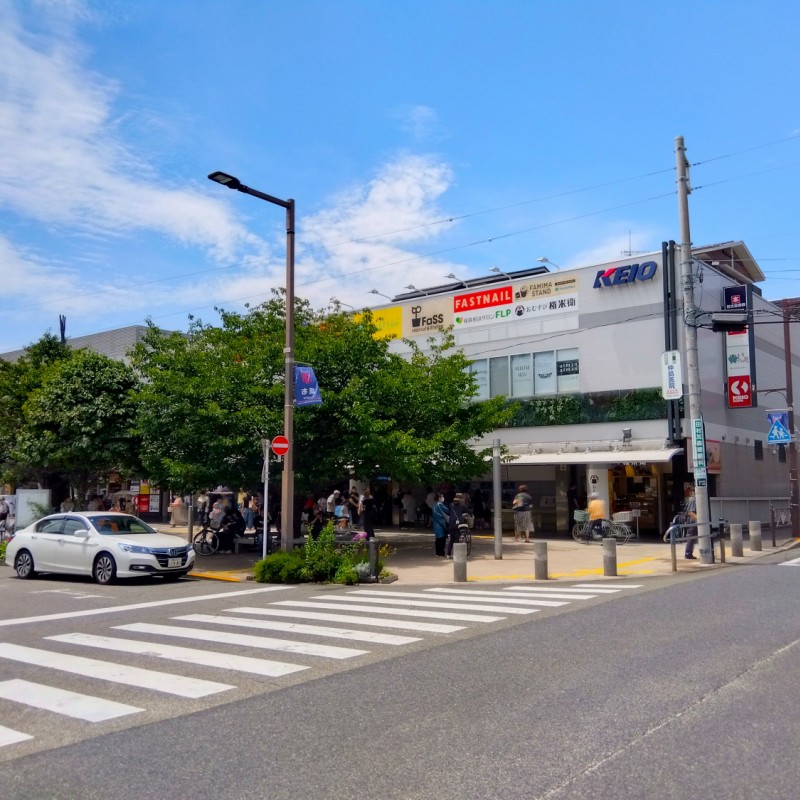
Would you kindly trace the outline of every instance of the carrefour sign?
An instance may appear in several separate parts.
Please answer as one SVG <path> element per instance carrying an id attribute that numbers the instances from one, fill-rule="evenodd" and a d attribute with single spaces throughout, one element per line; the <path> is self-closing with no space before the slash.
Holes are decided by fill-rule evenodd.
<path id="1" fill-rule="evenodd" d="M 609 287 L 652 280 L 657 272 L 657 263 L 653 261 L 639 263 L 598 271 L 592 288 Z"/>

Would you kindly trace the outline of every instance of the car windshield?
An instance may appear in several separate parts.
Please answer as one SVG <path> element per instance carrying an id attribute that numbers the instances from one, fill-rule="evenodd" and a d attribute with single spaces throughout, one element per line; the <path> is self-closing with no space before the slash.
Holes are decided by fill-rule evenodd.
<path id="1" fill-rule="evenodd" d="M 93 526 L 100 534 L 107 535 L 156 534 L 155 530 L 137 518 L 118 515 L 90 517 L 90 521 Z"/>

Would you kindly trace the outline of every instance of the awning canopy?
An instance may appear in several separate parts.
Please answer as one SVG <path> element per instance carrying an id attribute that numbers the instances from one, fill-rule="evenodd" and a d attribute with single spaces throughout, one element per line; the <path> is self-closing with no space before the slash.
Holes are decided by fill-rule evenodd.
<path id="1" fill-rule="evenodd" d="M 503 460 L 505 466 L 522 465 L 596 464 L 667 463 L 677 454 L 683 452 L 682 448 L 666 448 L 668 449 L 600 451 L 585 452 L 541 453 L 531 453 L 521 454 L 512 460 Z"/>

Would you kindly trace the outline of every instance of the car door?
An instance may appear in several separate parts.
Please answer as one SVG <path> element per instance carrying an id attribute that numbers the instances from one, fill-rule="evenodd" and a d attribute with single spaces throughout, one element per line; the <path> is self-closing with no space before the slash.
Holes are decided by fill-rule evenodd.
<path id="1" fill-rule="evenodd" d="M 96 534 L 83 518 L 70 516 L 65 519 L 58 543 L 57 555 L 62 570 L 66 572 L 87 574 L 91 572 L 92 563 L 97 549 L 97 538 Z M 75 535 L 76 530 L 86 530 L 90 531 L 89 538 Z"/>
<path id="2" fill-rule="evenodd" d="M 33 556 L 35 569 L 45 571 L 60 571 L 59 540 L 64 521 L 62 516 L 50 517 L 40 521 L 35 527 L 34 531 L 30 536 L 30 547 Z"/>

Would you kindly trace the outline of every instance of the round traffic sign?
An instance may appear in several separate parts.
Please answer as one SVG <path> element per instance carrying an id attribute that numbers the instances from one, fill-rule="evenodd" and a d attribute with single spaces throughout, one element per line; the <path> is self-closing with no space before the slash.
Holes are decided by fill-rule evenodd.
<path id="1" fill-rule="evenodd" d="M 280 456 L 284 455 L 288 452 L 290 444 L 288 439 L 284 436 L 276 436 L 272 442 L 272 449 L 275 454 Z"/>

